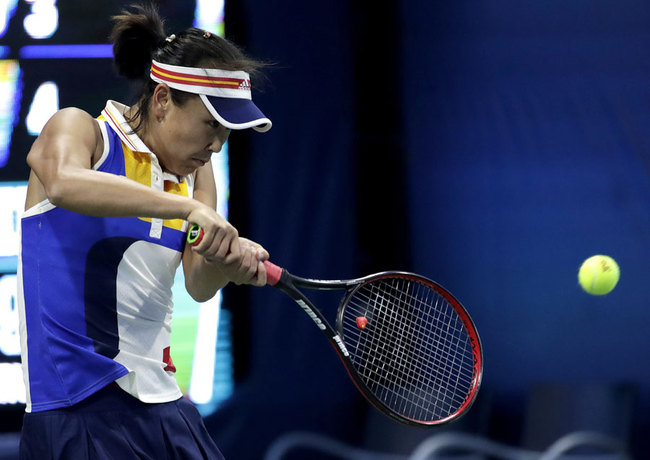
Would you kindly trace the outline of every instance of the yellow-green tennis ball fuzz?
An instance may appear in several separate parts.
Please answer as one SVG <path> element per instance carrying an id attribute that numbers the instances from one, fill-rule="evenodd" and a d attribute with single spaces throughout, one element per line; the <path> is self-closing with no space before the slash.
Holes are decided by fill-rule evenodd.
<path id="1" fill-rule="evenodd" d="M 604 255 L 594 255 L 584 261 L 579 270 L 578 276 L 579 284 L 587 293 L 595 295 L 605 295 L 612 291 L 615 287 L 619 280 L 620 274 L 620 270 L 618 265 L 615 260 L 608 256 Z"/>

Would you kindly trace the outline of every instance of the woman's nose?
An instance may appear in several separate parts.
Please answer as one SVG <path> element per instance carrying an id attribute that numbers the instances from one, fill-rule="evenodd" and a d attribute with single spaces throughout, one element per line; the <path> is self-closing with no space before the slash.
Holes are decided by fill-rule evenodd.
<path id="1" fill-rule="evenodd" d="M 216 134 L 210 146 L 211 147 L 211 151 L 216 152 L 220 152 L 222 147 L 226 142 L 228 138 L 230 133 L 230 129 L 226 128 L 227 127 L 220 126 L 216 133 Z"/>

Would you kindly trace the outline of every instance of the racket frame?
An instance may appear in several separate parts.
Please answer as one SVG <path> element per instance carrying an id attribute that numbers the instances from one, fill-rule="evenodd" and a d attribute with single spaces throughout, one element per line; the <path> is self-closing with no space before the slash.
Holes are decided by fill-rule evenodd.
<path id="1" fill-rule="evenodd" d="M 340 358 L 349 376 L 362 395 L 381 412 L 400 423 L 412 426 L 425 427 L 439 426 L 456 420 L 466 413 L 475 401 L 481 384 L 483 371 L 483 354 L 480 338 L 473 322 L 467 311 L 453 295 L 438 283 L 416 274 L 402 271 L 386 271 L 351 280 L 322 280 L 299 277 L 269 262 L 265 262 L 268 273 L 270 268 L 277 270 L 277 275 L 272 275 L 269 283 L 289 296 L 301 307 L 328 339 Z M 356 370 L 343 340 L 341 323 L 345 306 L 356 291 L 369 282 L 383 278 L 402 278 L 427 284 L 447 300 L 457 313 L 470 337 L 474 367 L 471 390 L 462 404 L 454 413 L 436 421 L 423 421 L 411 419 L 394 411 L 375 396 L 361 379 Z M 345 296 L 341 299 L 337 312 L 336 329 L 332 327 L 326 318 L 307 296 L 297 288 L 304 288 L 320 290 L 347 290 Z"/>

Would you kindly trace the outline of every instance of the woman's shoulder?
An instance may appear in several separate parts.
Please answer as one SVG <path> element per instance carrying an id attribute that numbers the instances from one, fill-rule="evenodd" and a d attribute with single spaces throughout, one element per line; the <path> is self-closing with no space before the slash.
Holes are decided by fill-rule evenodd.
<path id="1" fill-rule="evenodd" d="M 93 141 L 101 138 L 101 133 L 95 118 L 94 118 L 87 112 L 81 109 L 74 107 L 69 107 L 58 110 L 48 121 L 41 132 L 42 136 L 54 137 L 59 136 L 72 136 L 79 139 L 84 139 L 87 141 Z"/>
<path id="2" fill-rule="evenodd" d="M 47 124 L 52 124 L 61 125 L 58 127 L 64 127 L 69 123 L 85 125 L 90 125 L 94 119 L 89 113 L 79 108 L 73 107 L 67 107 L 57 111 L 50 119 Z"/>
<path id="3" fill-rule="evenodd" d="M 91 153 L 94 159 L 100 154 L 103 148 L 103 140 L 100 128 L 96 120 L 87 112 L 81 109 L 74 107 L 68 107 L 59 110 L 49 119 L 40 134 L 39 139 L 40 142 L 62 142 L 66 143 L 73 142 L 77 145 L 85 146 Z"/>

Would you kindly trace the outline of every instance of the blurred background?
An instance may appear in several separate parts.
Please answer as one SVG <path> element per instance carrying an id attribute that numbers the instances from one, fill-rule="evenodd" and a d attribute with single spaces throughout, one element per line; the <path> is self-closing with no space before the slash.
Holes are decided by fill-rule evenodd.
<path id="1" fill-rule="evenodd" d="M 231 459 L 290 458 L 378 458 L 382 455 L 407 456 L 433 437 L 464 435 L 459 444 L 467 450 L 479 440 L 523 453 L 544 451 L 567 434 L 589 432 L 607 454 L 611 439 L 638 459 L 650 452 L 650 305 L 650 3 L 641 0 L 455 1 L 393 0 L 370 2 L 334 0 L 325 2 L 239 0 L 173 2 L 159 1 L 169 34 L 194 24 L 232 38 L 252 56 L 270 63 L 264 81 L 253 81 L 254 99 L 274 124 L 269 133 L 236 132 L 214 162 L 220 174 L 221 209 L 242 234 L 265 245 L 274 261 L 299 275 L 316 278 L 352 278 L 376 271 L 393 269 L 420 272 L 454 292 L 473 317 L 483 342 L 485 367 L 481 393 L 469 414 L 455 424 L 427 431 L 396 425 L 361 399 L 329 345 L 292 301 L 273 289 L 229 286 L 211 304 L 195 305 L 178 290 L 172 352 L 185 393 L 197 404 L 220 448 Z M 24 158 L 46 119 L 60 107 L 78 106 L 97 116 L 108 98 L 132 104 L 134 89 L 114 74 L 108 40 L 110 17 L 132 2 L 64 0 L 8 0 L 0 2 L 0 261 L 4 275 L 0 279 L 0 442 L 10 459 L 24 408 L 14 302 L 18 226 L 28 171 Z M 621 266 L 621 281 L 607 296 L 588 296 L 576 283 L 580 262 L 594 254 L 610 254 Z M 338 298 L 325 294 L 315 300 L 331 318 L 335 314 Z"/>

